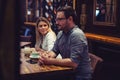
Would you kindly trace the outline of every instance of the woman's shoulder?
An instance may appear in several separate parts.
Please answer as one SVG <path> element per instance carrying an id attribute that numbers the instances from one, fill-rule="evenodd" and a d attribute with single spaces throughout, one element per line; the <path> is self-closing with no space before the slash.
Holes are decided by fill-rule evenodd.
<path id="1" fill-rule="evenodd" d="M 50 30 L 47 34 L 47 36 L 56 36 L 55 32 L 51 31 Z"/>
<path id="2" fill-rule="evenodd" d="M 48 38 L 52 39 L 56 39 L 56 35 L 53 31 L 49 31 L 46 35 L 45 37 Z"/>

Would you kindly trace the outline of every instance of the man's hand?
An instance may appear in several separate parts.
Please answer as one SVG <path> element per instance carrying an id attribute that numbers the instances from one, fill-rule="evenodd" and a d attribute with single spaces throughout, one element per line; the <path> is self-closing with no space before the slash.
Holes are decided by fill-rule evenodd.
<path id="1" fill-rule="evenodd" d="M 49 62 L 50 56 L 47 54 L 41 54 L 39 60 L 40 65 L 49 64 Z"/>

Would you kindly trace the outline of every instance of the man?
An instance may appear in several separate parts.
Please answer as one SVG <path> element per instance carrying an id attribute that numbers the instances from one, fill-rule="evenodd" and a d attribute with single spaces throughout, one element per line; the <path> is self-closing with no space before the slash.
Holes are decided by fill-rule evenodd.
<path id="1" fill-rule="evenodd" d="M 62 7 L 57 10 L 56 19 L 56 23 L 58 27 L 58 28 L 60 31 L 57 36 L 57 39 L 53 48 L 51 52 L 50 52 L 46 55 L 42 55 L 39 61 L 41 62 L 39 63 L 48 64 L 52 64 L 56 65 L 65 66 L 73 67 L 77 71 L 76 76 L 76 80 L 90 80 L 91 78 L 91 71 L 89 58 L 88 54 L 88 50 L 87 41 L 85 36 L 83 32 L 78 27 L 75 23 L 76 18 L 76 14 L 74 10 L 69 6 L 64 6 L 66 7 Z M 62 58 L 62 59 L 55 58 L 57 54 L 61 54 Z"/>

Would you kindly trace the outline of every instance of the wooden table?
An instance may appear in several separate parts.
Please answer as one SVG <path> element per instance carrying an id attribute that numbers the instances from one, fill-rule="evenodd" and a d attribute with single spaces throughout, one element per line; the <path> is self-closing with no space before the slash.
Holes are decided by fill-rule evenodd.
<path id="1" fill-rule="evenodd" d="M 69 67 L 64 67 L 52 65 L 40 65 L 37 63 L 32 63 L 34 64 L 30 63 L 29 62 L 29 58 L 25 58 L 24 53 L 21 52 L 21 68 L 20 72 L 21 76 L 22 79 L 20 80 L 73 80 L 74 76 L 75 73 L 73 69 Z"/>

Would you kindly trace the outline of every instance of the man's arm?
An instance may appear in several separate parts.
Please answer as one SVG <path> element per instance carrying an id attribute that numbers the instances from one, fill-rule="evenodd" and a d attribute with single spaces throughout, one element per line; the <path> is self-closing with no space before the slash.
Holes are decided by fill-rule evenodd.
<path id="1" fill-rule="evenodd" d="M 50 58 L 43 56 L 45 57 L 41 57 L 40 60 L 40 62 L 43 62 L 45 64 L 51 64 L 55 65 L 66 66 L 70 67 L 75 68 L 79 65 L 74 62 L 69 58 L 62 59 Z"/>
<path id="2" fill-rule="evenodd" d="M 47 54 L 49 58 L 55 58 L 56 56 L 56 54 L 52 51 L 47 51 Z"/>

